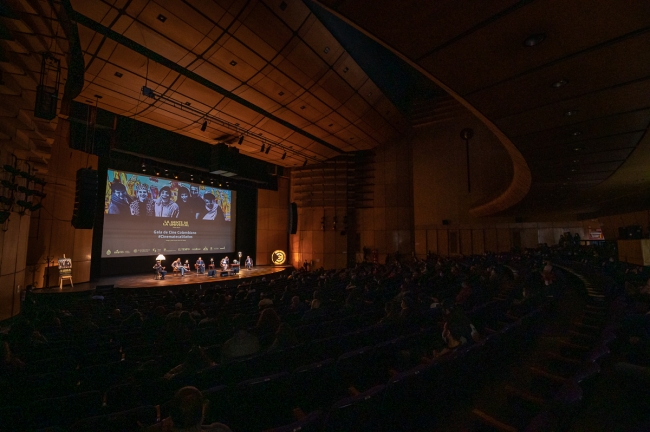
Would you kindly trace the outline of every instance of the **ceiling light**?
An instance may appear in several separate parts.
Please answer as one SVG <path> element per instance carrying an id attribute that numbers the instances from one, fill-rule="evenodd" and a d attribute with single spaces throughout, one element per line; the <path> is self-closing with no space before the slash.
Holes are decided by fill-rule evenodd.
<path id="1" fill-rule="evenodd" d="M 287 155 L 286 151 L 285 151 L 282 156 L 281 159 L 283 160 L 285 159 Z"/>
<path id="2" fill-rule="evenodd" d="M 330 49 L 327 45 L 324 49 L 324 53 L 326 54 L 329 53 Z"/>
<path id="3" fill-rule="evenodd" d="M 579 161 L 580 160 L 576 159 L 572 161 L 575 163 L 578 163 Z"/>
<path id="4" fill-rule="evenodd" d="M 219 187 L 223 186 L 221 185 L 223 184 L 219 183 Z"/>
<path id="5" fill-rule="evenodd" d="M 242 145 L 242 144 L 244 140 L 244 135 L 241 135 L 238 141 L 238 144 L 241 145 Z"/>
<path id="6" fill-rule="evenodd" d="M 158 175 L 160 175 L 160 171 L 158 169 L 156 172 L 156 175 L 160 176 Z"/>
<path id="7" fill-rule="evenodd" d="M 568 110 L 570 111 L 566 111 L 564 115 L 569 117 L 571 116 L 575 116 L 577 114 L 577 110 Z"/>
<path id="8" fill-rule="evenodd" d="M 580 151 L 581 149 L 581 147 L 576 147 L 575 146 L 574 151 Z"/>
<path id="9" fill-rule="evenodd" d="M 204 184 L 204 180 L 202 179 L 201 178 L 201 183 Z"/>
<path id="10" fill-rule="evenodd" d="M 567 80 L 562 79 L 558 81 L 553 83 L 552 86 L 555 88 L 559 88 L 564 86 L 569 83 L 568 82 Z"/>
<path id="11" fill-rule="evenodd" d="M 206 122 L 208 121 L 204 121 L 201 127 L 201 131 L 204 132 L 206 131 L 208 123 Z"/>
<path id="12" fill-rule="evenodd" d="M 531 35 L 524 40 L 524 46 L 528 47 L 532 47 L 537 45 L 544 41 L 546 37 L 545 33 L 539 33 Z"/>
<path id="13" fill-rule="evenodd" d="M 231 66 L 236 66 L 237 64 L 238 63 L 234 60 L 233 59 L 230 63 Z"/>
<path id="14" fill-rule="evenodd" d="M 160 13 L 157 17 L 158 20 L 164 23 L 165 22 L 167 18 L 163 15 L 161 14 Z"/>
<path id="15" fill-rule="evenodd" d="M 575 167 L 574 169 L 571 169 L 571 172 L 575 172 L 576 171 Z"/>
<path id="16" fill-rule="evenodd" d="M 116 71 L 114 75 L 119 78 L 122 78 L 123 76 L 123 74 L 121 72 L 117 71 Z"/>
<path id="17" fill-rule="evenodd" d="M 327 126 L 332 127 L 333 125 L 333 123 L 331 123 Z"/>
<path id="18" fill-rule="evenodd" d="M 269 145 L 266 149 L 265 154 L 268 154 L 271 148 L 271 145 Z"/>
<path id="19" fill-rule="evenodd" d="M 210 183 L 212 185 L 214 185 L 214 180 L 211 180 Z"/>
<path id="20" fill-rule="evenodd" d="M 372 92 L 369 92 L 368 95 L 368 97 L 371 97 L 372 96 Z"/>
<path id="21" fill-rule="evenodd" d="M 284 94 L 283 90 L 282 92 L 281 90 L 278 94 L 281 96 L 285 95 Z"/>
<path id="22" fill-rule="evenodd" d="M 582 134 L 582 132 L 580 131 L 575 131 L 571 134 L 574 136 L 578 136 Z"/>
<path id="23" fill-rule="evenodd" d="M 347 68 L 346 66 L 343 70 L 343 73 L 347 73 L 349 70 L 348 66 Z"/>
<path id="24" fill-rule="evenodd" d="M 306 107 L 304 105 L 299 108 L 302 110 L 304 110 Z"/>
<path id="25" fill-rule="evenodd" d="M 264 143 L 261 145 L 260 152 L 264 152 L 265 148 L 265 144 Z"/>
<path id="26" fill-rule="evenodd" d="M 187 101 L 183 104 L 186 106 L 190 106 L 191 104 L 191 103 Z"/>
<path id="27" fill-rule="evenodd" d="M 178 175 L 176 174 L 174 174 L 174 178 L 177 179 L 178 179 Z"/>

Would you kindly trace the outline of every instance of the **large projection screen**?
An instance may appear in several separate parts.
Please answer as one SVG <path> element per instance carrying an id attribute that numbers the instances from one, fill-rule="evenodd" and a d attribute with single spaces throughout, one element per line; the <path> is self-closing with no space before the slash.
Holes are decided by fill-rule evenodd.
<path id="1" fill-rule="evenodd" d="M 109 169 L 105 193 L 104 222 L 101 258 L 148 256 L 168 253 L 174 255 L 180 254 L 225 253 L 235 251 L 236 201 L 236 192 L 229 190 L 171 179 Z"/>

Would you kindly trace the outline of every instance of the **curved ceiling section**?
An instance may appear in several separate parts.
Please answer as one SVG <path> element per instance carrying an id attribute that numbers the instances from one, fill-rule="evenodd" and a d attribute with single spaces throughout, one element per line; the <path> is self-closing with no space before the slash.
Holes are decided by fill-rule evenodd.
<path id="1" fill-rule="evenodd" d="M 283 166 L 303 165 L 303 160 L 321 161 L 345 152 L 369 149 L 404 134 L 408 126 L 399 112 L 330 34 L 300 1 L 278 2 L 255 0 L 244 1 L 220 0 L 207 1 L 189 0 L 169 2 L 157 1 L 133 1 L 71 0 L 72 6 L 78 16 L 79 32 L 86 65 L 86 85 L 77 100 L 210 143 L 236 142 L 241 130 L 248 132 L 239 150 L 249 155 Z M 164 97 L 154 99 L 142 96 L 143 85 Z M 261 143 L 280 143 L 269 152 L 260 152 Z"/>
<path id="2" fill-rule="evenodd" d="M 445 85 L 503 132 L 507 149 L 510 141 L 529 168 L 532 179 L 530 191 L 522 201 L 507 211 L 520 215 L 549 210 L 548 196 L 553 196 L 553 211 L 576 212 L 604 209 L 607 203 L 597 204 L 598 196 L 607 191 L 608 180 L 632 154 L 650 124 L 650 105 L 646 96 L 650 91 L 650 57 L 646 54 L 650 40 L 650 2 L 643 0 L 612 2 L 608 0 L 578 0 L 570 2 L 559 0 L 498 0 L 487 2 L 456 0 L 396 2 L 387 0 L 319 0 L 321 4 L 398 52 Z M 650 180 L 638 173 L 641 182 L 648 188 Z M 476 208 L 473 212 L 484 214 L 488 208 Z M 489 211 L 505 206 L 498 204 Z"/>

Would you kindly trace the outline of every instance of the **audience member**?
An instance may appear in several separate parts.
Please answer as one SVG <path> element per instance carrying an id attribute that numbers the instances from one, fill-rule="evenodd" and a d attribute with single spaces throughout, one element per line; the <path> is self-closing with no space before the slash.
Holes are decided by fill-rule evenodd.
<path id="1" fill-rule="evenodd" d="M 256 353 L 261 350 L 258 338 L 247 331 L 247 317 L 241 314 L 233 316 L 233 327 L 234 333 L 233 337 L 224 343 L 221 350 L 221 362 L 226 363 L 236 358 L 248 356 Z"/>

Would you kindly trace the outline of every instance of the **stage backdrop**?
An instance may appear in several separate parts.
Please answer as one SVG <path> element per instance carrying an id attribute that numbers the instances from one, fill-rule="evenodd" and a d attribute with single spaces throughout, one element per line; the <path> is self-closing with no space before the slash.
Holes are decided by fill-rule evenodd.
<path id="1" fill-rule="evenodd" d="M 102 258 L 167 255 L 222 253 L 235 251 L 236 214 L 236 192 L 205 185 L 109 169 L 106 184 L 102 246 Z"/>

